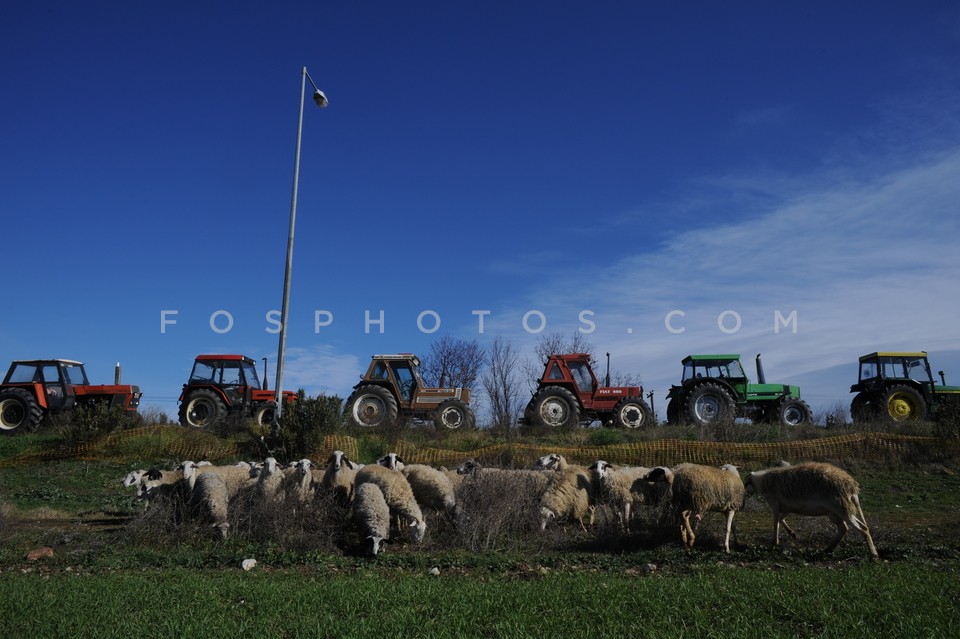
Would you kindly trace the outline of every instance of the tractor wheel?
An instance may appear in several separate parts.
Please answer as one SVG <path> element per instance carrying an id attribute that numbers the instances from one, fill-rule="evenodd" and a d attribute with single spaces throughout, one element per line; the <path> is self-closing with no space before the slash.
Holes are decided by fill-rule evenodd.
<path id="1" fill-rule="evenodd" d="M 877 409 L 876 398 L 873 394 L 862 392 L 856 395 L 851 403 L 850 410 L 851 418 L 855 424 L 875 421 L 877 417 Z"/>
<path id="2" fill-rule="evenodd" d="M 812 420 L 812 412 L 806 402 L 800 399 L 787 397 L 781 400 L 774 409 L 773 416 L 775 421 L 784 426 L 793 427 L 810 423 Z"/>
<path id="3" fill-rule="evenodd" d="M 633 429 L 649 427 L 653 421 L 652 412 L 649 407 L 641 398 L 635 397 L 631 398 L 625 398 L 618 402 L 614 409 L 613 417 L 614 425 L 619 428 L 626 428 Z"/>
<path id="4" fill-rule="evenodd" d="M 365 385 L 358 388 L 351 394 L 346 403 L 344 413 L 350 423 L 356 426 L 365 427 L 376 427 L 394 422 L 398 416 L 398 408 L 396 400 L 389 390 L 379 386 L 371 385 Z"/>
<path id="5" fill-rule="evenodd" d="M 276 407 L 274 402 L 267 402 L 257 407 L 254 412 L 254 418 L 258 427 L 272 427 L 274 419 L 275 409 Z"/>
<path id="6" fill-rule="evenodd" d="M 735 418 L 735 403 L 728 391 L 721 386 L 708 382 L 700 385 L 691 390 L 686 399 L 686 414 L 693 423 L 699 426 L 703 426 Z"/>
<path id="7" fill-rule="evenodd" d="M 672 399 L 667 403 L 666 414 L 667 423 L 671 425 L 675 425 L 679 423 L 680 419 L 678 406 L 678 402 Z"/>
<path id="8" fill-rule="evenodd" d="M 190 393 L 182 402 L 179 413 L 179 420 L 181 425 L 197 428 L 205 428 L 217 423 L 226 417 L 227 410 L 222 398 L 213 391 L 206 389 L 199 389 Z"/>
<path id="9" fill-rule="evenodd" d="M 43 417 L 43 411 L 37 404 L 35 398 L 27 391 L 20 388 L 11 388 L 0 393 L 0 434 L 12 434 L 18 432 L 30 431 L 34 430 Z"/>
<path id="10" fill-rule="evenodd" d="M 899 385 L 890 387 L 884 395 L 882 405 L 886 410 L 880 414 L 885 419 L 897 422 L 906 421 L 916 421 L 925 419 L 926 413 L 926 403 L 920 393 L 910 386 Z"/>
<path id="11" fill-rule="evenodd" d="M 469 406 L 461 400 L 455 399 L 450 399 L 441 403 L 433 415 L 432 420 L 437 430 L 462 428 L 469 429 L 474 427 L 474 416 Z"/>
<path id="12" fill-rule="evenodd" d="M 573 394 L 565 388 L 553 386 L 544 388 L 537 392 L 531 401 L 532 424 L 558 428 L 575 428 L 579 423 L 579 405 Z"/>

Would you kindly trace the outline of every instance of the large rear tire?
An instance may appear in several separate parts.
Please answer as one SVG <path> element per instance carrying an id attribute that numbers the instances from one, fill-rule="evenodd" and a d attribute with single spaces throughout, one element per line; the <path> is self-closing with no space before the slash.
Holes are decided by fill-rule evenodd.
<path id="1" fill-rule="evenodd" d="M 613 419 L 614 425 L 619 428 L 637 429 L 649 427 L 653 421 L 652 411 L 642 398 L 636 397 L 630 397 L 620 400 L 614 408 Z"/>
<path id="2" fill-rule="evenodd" d="M 805 424 L 809 424 L 812 420 L 812 412 L 806 402 L 800 399 L 787 397 L 781 400 L 776 406 L 774 415 L 776 420 L 782 425 L 788 427 L 795 427 Z"/>
<path id="3" fill-rule="evenodd" d="M 388 390 L 382 387 L 373 385 L 364 385 L 356 389 L 349 397 L 344 408 L 344 414 L 350 424 L 360 427 L 376 427 L 395 422 L 398 416 L 398 408 L 396 400 Z"/>
<path id="4" fill-rule="evenodd" d="M 850 410 L 852 421 L 856 424 L 866 423 L 875 421 L 877 417 L 877 398 L 873 393 L 860 392 L 854 398 L 851 403 Z"/>
<path id="5" fill-rule="evenodd" d="M 199 389 L 191 392 L 184 398 L 179 411 L 179 420 L 181 425 L 194 428 L 206 428 L 220 422 L 226 417 L 227 411 L 224 401 L 217 393 L 208 389 Z"/>
<path id="6" fill-rule="evenodd" d="M 896 422 L 911 421 L 917 421 L 925 419 L 927 411 L 926 402 L 920 393 L 912 387 L 903 385 L 897 385 L 889 388 L 884 394 L 882 404 L 883 410 L 880 415 L 885 419 Z"/>
<path id="7" fill-rule="evenodd" d="M 461 400 L 455 399 L 448 399 L 440 404 L 433 415 L 432 420 L 437 430 L 451 429 L 470 429 L 474 427 L 475 421 L 473 413 L 469 406 Z"/>
<path id="8" fill-rule="evenodd" d="M 0 434 L 13 434 L 19 432 L 31 431 L 35 429 L 43 417 L 43 412 L 32 395 L 27 391 L 21 388 L 11 388 L 0 392 Z"/>
<path id="9" fill-rule="evenodd" d="M 727 420 L 732 420 L 735 416 L 735 400 L 726 389 L 717 384 L 707 382 L 693 388 L 689 393 L 685 402 L 687 418 L 697 426 L 705 426 Z"/>
<path id="10" fill-rule="evenodd" d="M 531 401 L 531 423 L 536 426 L 545 426 L 553 428 L 575 428 L 579 423 L 579 405 L 573 394 L 565 388 L 554 386 L 549 386 L 538 391 Z"/>
<path id="11" fill-rule="evenodd" d="M 679 407 L 679 401 L 672 399 L 667 403 L 666 413 L 666 417 L 668 425 L 675 425 L 680 422 Z"/>

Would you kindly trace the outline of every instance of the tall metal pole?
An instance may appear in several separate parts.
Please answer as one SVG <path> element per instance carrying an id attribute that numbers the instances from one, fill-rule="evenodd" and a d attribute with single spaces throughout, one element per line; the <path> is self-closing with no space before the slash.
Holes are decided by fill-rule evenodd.
<path id="1" fill-rule="evenodd" d="M 305 88 L 307 75 L 307 69 L 304 65 L 302 72 L 300 98 L 295 153 L 295 157 L 289 227 L 283 290 L 278 352 L 275 390 L 276 408 L 274 412 L 274 428 L 278 427 L 283 407 L 282 387 L 287 326 L 289 304 L 290 282 L 292 269 L 294 240 L 300 161 L 301 143 Z"/>

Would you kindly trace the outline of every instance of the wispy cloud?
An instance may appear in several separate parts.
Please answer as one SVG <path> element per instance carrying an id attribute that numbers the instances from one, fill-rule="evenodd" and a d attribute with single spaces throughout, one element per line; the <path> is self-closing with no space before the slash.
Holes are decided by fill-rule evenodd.
<path id="1" fill-rule="evenodd" d="M 332 345 L 320 345 L 307 348 L 299 347 L 287 349 L 285 354 L 284 379 L 284 387 L 288 389 L 302 388 L 310 395 L 325 394 L 330 395 L 347 393 L 352 386 L 358 381 L 366 366 L 366 362 L 361 363 L 356 355 L 339 353 Z"/>

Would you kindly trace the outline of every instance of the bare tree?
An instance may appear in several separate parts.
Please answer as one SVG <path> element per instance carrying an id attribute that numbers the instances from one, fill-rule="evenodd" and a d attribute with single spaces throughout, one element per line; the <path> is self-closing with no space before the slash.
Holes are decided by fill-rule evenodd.
<path id="1" fill-rule="evenodd" d="M 559 332 L 548 335 L 541 336 L 535 348 L 535 352 L 540 364 L 545 363 L 551 354 L 588 353 L 593 360 L 594 354 L 594 347 L 581 331 L 577 330 L 573 332 L 569 338 Z"/>
<path id="2" fill-rule="evenodd" d="M 497 337 L 487 350 L 487 366 L 482 378 L 482 385 L 490 405 L 492 426 L 496 428 L 508 429 L 516 423 L 523 406 L 523 386 L 520 378 L 520 358 L 519 353 L 509 340 Z"/>
<path id="3" fill-rule="evenodd" d="M 472 388 L 476 383 L 485 360 L 485 353 L 476 340 L 470 341 L 444 336 L 431 344 L 429 352 L 421 360 L 420 372 L 426 384 L 439 388 L 461 387 Z"/>

